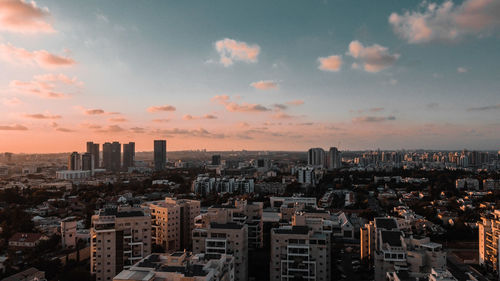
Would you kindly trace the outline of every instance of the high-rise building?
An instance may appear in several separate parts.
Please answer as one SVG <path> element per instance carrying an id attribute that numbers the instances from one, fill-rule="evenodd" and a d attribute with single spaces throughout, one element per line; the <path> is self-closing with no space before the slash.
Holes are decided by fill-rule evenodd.
<path id="1" fill-rule="evenodd" d="M 78 152 L 74 152 L 70 154 L 68 160 L 68 170 L 81 170 L 81 157 L 79 153 Z"/>
<path id="2" fill-rule="evenodd" d="M 151 253 L 151 217 L 145 214 L 142 209 L 138 208 L 124 207 L 114 207 L 100 210 L 98 214 L 92 216 L 92 223 L 90 232 L 91 242 L 91 273 L 96 275 L 96 281 L 106 281 L 111 279 L 124 269 L 127 269 Z"/>
<path id="3" fill-rule="evenodd" d="M 119 171 L 121 166 L 121 145 L 119 142 L 115 142 L 111 143 L 107 142 L 103 144 L 103 166 L 106 170 L 113 171 Z"/>
<path id="4" fill-rule="evenodd" d="M 478 223 L 479 229 L 479 264 L 485 266 L 491 271 L 498 272 L 500 277 L 499 243 L 500 235 L 500 210 L 495 210 L 494 213 L 488 216 L 483 216 L 481 219 L 482 221 Z"/>
<path id="5" fill-rule="evenodd" d="M 221 163 L 221 155 L 217 154 L 218 155 L 212 155 L 212 158 L 211 165 L 220 165 Z"/>
<path id="6" fill-rule="evenodd" d="M 155 171 L 160 171 L 165 169 L 165 167 L 167 159 L 167 155 L 166 140 L 154 140 L 154 163 Z"/>
<path id="7" fill-rule="evenodd" d="M 328 153 L 328 158 L 327 156 L 328 162 L 328 169 L 331 170 L 337 169 L 341 168 L 342 164 L 341 159 L 341 154 L 337 148 L 335 147 L 331 147 Z"/>
<path id="8" fill-rule="evenodd" d="M 94 170 L 95 166 L 93 165 L 95 164 L 94 159 L 94 155 L 90 153 L 87 152 L 87 153 L 82 154 L 82 170 Z"/>
<path id="9" fill-rule="evenodd" d="M 323 167 L 325 166 L 325 159 L 326 161 L 325 152 L 322 148 L 312 148 L 308 150 L 308 165 Z"/>
<path id="10" fill-rule="evenodd" d="M 202 228 L 197 228 L 192 231 L 193 239 L 193 253 L 203 253 L 207 258 L 220 259 L 221 255 L 225 255 L 229 254 L 234 256 L 235 262 L 235 281 L 246 281 L 248 277 L 248 226 L 242 223 L 231 222 L 230 220 L 223 220 L 230 218 L 227 216 L 223 217 L 218 217 L 216 222 L 211 222 L 206 226 Z"/>
<path id="11" fill-rule="evenodd" d="M 324 281 L 331 280 L 331 247 L 330 234 L 319 229 L 314 230 L 306 224 L 305 217 L 300 217 L 300 219 L 294 219 L 291 226 L 283 226 L 271 230 L 271 247 L 270 278 L 271 281 L 291 280 L 309 280 Z"/>
<path id="12" fill-rule="evenodd" d="M 133 167 L 134 166 L 135 154 L 135 144 L 134 142 L 130 142 L 127 144 L 123 144 L 123 166 L 124 170 L 128 170 L 129 167 Z"/>
<path id="13" fill-rule="evenodd" d="M 192 240 L 191 233 L 194 227 L 194 221 L 197 216 L 200 215 L 200 201 L 184 199 L 179 199 L 167 197 L 164 201 L 156 201 L 147 203 L 144 207 L 150 211 L 152 222 L 152 239 L 153 243 L 160 245 L 164 248 L 166 252 L 172 252 L 181 250 L 190 249 Z"/>
<path id="14" fill-rule="evenodd" d="M 99 147 L 99 143 L 87 142 L 86 147 L 87 145 L 87 153 L 91 153 L 93 156 L 94 166 L 93 164 L 94 168 L 99 168 L 100 166 L 100 160 Z"/>

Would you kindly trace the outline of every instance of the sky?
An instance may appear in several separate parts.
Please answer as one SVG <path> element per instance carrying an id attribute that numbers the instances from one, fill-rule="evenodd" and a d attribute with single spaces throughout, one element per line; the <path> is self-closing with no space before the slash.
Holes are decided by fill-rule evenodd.
<path id="1" fill-rule="evenodd" d="M 153 139 L 167 139 L 168 150 L 206 149 L 211 150 L 305 150 L 311 147 L 338 147 L 342 150 L 375 149 L 463 149 L 499 150 L 500 143 L 500 0 L 411 1 L 391 0 L 254 0 L 250 1 L 220 0 L 207 1 L 73 0 L 0 0 L 0 151 L 36 153 L 83 151 L 87 140 L 102 143 L 107 141 L 136 142 L 136 151 L 153 150 Z"/>

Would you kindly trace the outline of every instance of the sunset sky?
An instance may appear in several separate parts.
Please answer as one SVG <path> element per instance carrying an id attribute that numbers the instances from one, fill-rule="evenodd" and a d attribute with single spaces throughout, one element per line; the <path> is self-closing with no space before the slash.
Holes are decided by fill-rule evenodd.
<path id="1" fill-rule="evenodd" d="M 500 0 L 437 1 L 365 0 L 289 0 L 215 1 L 64 0 L 0 0 L 0 152 L 51 152 L 84 151 L 86 140 L 101 143 L 107 141 L 136 142 L 136 151 L 153 150 L 153 139 L 167 139 L 168 150 L 200 149 L 217 150 L 304 150 L 308 148 L 337 146 L 341 149 L 393 149 L 410 148 L 447 149 L 500 149 Z"/>

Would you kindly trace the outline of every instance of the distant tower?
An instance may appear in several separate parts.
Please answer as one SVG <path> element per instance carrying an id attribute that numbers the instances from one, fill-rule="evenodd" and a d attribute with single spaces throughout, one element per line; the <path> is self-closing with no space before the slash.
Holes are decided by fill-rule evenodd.
<path id="1" fill-rule="evenodd" d="M 91 153 L 93 156 L 94 164 L 94 168 L 98 168 L 100 165 L 99 145 L 98 143 L 88 142 L 87 143 L 87 153 Z"/>
<path id="2" fill-rule="evenodd" d="M 135 154 L 135 144 L 134 142 L 130 142 L 127 144 L 123 144 L 123 168 L 124 170 L 128 170 L 129 167 L 133 167 L 134 166 Z"/>
<path id="3" fill-rule="evenodd" d="M 103 165 L 106 170 L 113 171 L 119 171 L 119 170 L 121 166 L 121 145 L 119 142 L 115 142 L 111 143 L 107 142 L 103 144 Z"/>
<path id="4" fill-rule="evenodd" d="M 95 166 L 94 165 L 94 155 L 91 153 L 87 152 L 82 155 L 82 170 L 90 170 L 90 171 L 94 170 Z"/>
<path id="5" fill-rule="evenodd" d="M 165 166 L 167 159 L 166 140 L 154 140 L 154 161 L 155 171 L 160 171 L 165 169 Z"/>
<path id="6" fill-rule="evenodd" d="M 212 158 L 211 165 L 220 165 L 221 163 L 221 155 L 212 155 Z"/>
<path id="7" fill-rule="evenodd" d="M 308 150 L 308 165 L 325 167 L 325 151 L 321 148 L 312 148 Z"/>
<path id="8" fill-rule="evenodd" d="M 81 170 L 81 157 L 79 153 L 78 152 L 74 152 L 70 154 L 68 161 L 68 170 Z"/>
<path id="9" fill-rule="evenodd" d="M 328 153 L 328 169 L 331 170 L 337 169 L 341 168 L 341 154 L 337 148 L 335 147 L 331 147 Z"/>

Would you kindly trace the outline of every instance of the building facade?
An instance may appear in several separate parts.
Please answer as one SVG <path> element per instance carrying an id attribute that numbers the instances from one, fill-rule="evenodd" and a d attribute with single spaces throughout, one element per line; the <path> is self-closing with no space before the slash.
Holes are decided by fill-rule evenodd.
<path id="1" fill-rule="evenodd" d="M 155 171 L 159 171 L 164 170 L 166 165 L 167 159 L 167 153 L 166 140 L 154 140 L 154 165 Z"/>

